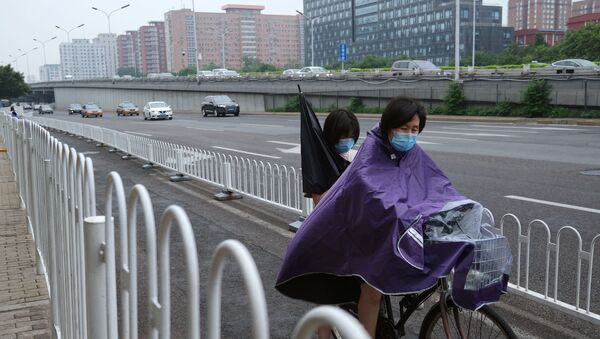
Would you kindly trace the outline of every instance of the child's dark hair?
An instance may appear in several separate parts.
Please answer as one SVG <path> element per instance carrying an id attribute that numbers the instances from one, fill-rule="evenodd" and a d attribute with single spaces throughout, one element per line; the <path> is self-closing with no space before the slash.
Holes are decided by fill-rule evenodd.
<path id="1" fill-rule="evenodd" d="M 404 97 L 396 97 L 391 99 L 385 108 L 382 114 L 380 124 L 380 128 L 383 135 L 387 135 L 391 129 L 399 128 L 407 123 L 416 115 L 418 115 L 420 120 L 419 127 L 419 134 L 424 129 L 426 122 L 427 114 L 425 108 L 418 102 L 412 99 Z"/>
<path id="2" fill-rule="evenodd" d="M 341 139 L 349 135 L 356 141 L 358 140 L 360 132 L 359 122 L 354 114 L 344 109 L 338 109 L 331 112 L 326 118 L 323 129 L 323 135 L 326 141 L 329 145 L 333 146 Z"/>

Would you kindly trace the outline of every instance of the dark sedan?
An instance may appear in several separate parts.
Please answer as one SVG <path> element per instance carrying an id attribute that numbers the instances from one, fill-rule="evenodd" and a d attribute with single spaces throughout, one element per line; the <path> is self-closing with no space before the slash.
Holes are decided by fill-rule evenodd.
<path id="1" fill-rule="evenodd" d="M 240 112 L 239 105 L 233 100 L 229 97 L 225 95 L 219 95 L 217 96 L 208 96 L 204 98 L 201 109 L 204 117 L 210 114 L 217 116 L 224 116 L 228 114 L 233 114 L 234 116 L 238 116 Z"/>
<path id="2" fill-rule="evenodd" d="M 81 114 L 82 114 L 82 106 L 79 104 L 70 104 L 69 107 L 68 111 L 69 115 L 76 113 Z"/>

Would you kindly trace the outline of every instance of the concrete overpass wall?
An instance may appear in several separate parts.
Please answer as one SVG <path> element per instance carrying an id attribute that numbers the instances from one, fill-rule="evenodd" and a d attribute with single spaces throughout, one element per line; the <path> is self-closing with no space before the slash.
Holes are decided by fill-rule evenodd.
<path id="1" fill-rule="evenodd" d="M 351 97 L 361 97 L 365 106 L 384 106 L 388 99 L 395 96 L 406 96 L 416 98 L 427 103 L 434 103 L 442 100 L 451 81 L 447 79 L 414 80 L 387 78 L 388 79 L 316 80 L 241 80 L 196 82 L 180 80 L 161 81 L 135 80 L 37 83 L 32 85 L 34 91 L 54 91 L 57 109 L 64 109 L 71 103 L 95 102 L 108 111 L 115 108 L 120 101 L 131 100 L 142 107 L 146 101 L 163 100 L 170 104 L 175 111 L 186 111 L 199 112 L 202 100 L 207 95 L 227 94 L 240 103 L 242 112 L 261 112 L 284 106 L 288 99 L 298 94 L 298 84 L 308 96 L 315 107 L 348 106 Z M 467 101 L 472 104 L 492 104 L 504 101 L 517 102 L 522 101 L 522 94 L 529 83 L 529 79 L 500 79 L 490 80 L 464 80 L 463 87 Z M 552 89 L 552 104 L 594 108 L 600 108 L 600 77 L 581 79 L 548 79 Z"/>

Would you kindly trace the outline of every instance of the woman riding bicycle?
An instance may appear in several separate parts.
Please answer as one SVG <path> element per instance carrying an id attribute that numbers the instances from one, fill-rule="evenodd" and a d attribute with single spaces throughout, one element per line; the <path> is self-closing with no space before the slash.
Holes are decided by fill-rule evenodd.
<path id="1" fill-rule="evenodd" d="M 311 213 L 289 245 L 276 285 L 279 291 L 290 297 L 323 304 L 338 304 L 358 301 L 359 319 L 370 335 L 374 338 L 381 294 L 400 294 L 413 293 L 433 286 L 461 257 L 460 251 L 446 253 L 438 256 L 434 253 L 425 253 L 423 243 L 425 222 L 449 205 L 460 206 L 472 201 L 459 194 L 452 186 L 448 178 L 416 143 L 416 138 L 426 125 L 426 111 L 418 102 L 407 98 L 393 98 L 385 108 L 380 123 L 371 130 L 354 160 Z"/>

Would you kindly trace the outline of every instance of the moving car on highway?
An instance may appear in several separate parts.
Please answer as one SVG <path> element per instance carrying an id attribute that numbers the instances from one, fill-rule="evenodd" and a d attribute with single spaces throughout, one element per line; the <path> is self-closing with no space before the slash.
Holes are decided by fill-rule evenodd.
<path id="1" fill-rule="evenodd" d="M 197 75 L 197 78 L 200 79 L 211 79 L 215 77 L 215 73 L 211 71 L 199 71 Z"/>
<path id="2" fill-rule="evenodd" d="M 144 120 L 163 119 L 169 119 L 169 120 L 173 119 L 173 115 L 171 107 L 163 101 L 153 101 L 151 102 L 147 102 L 143 109 Z"/>
<path id="3" fill-rule="evenodd" d="M 121 102 L 118 106 L 116 110 L 117 116 L 125 115 L 129 116 L 134 115 L 139 116 L 139 108 L 134 104 L 128 101 L 124 101 L 126 102 Z"/>
<path id="4" fill-rule="evenodd" d="M 298 74 L 296 73 L 300 70 L 298 69 L 285 69 L 282 74 L 283 76 L 288 78 L 292 78 Z"/>
<path id="5" fill-rule="evenodd" d="M 304 67 L 295 73 L 300 77 L 331 77 L 332 75 L 333 74 L 324 68 L 319 66 L 307 66 L 309 67 Z"/>
<path id="6" fill-rule="evenodd" d="M 83 118 L 87 118 L 92 116 L 97 117 L 103 117 L 103 112 L 101 108 L 97 105 L 92 103 L 89 103 L 82 106 L 82 116 Z"/>
<path id="7" fill-rule="evenodd" d="M 41 114 L 53 114 L 53 110 L 51 106 L 49 105 L 47 105 L 43 104 L 45 105 L 40 105 L 39 110 L 38 108 L 38 113 Z"/>
<path id="8" fill-rule="evenodd" d="M 226 114 L 232 114 L 235 116 L 239 116 L 240 110 L 239 106 L 236 102 L 226 95 L 220 95 L 216 96 L 208 96 L 203 99 L 201 110 L 205 118 L 209 114 L 217 116 L 226 116 Z"/>
<path id="9" fill-rule="evenodd" d="M 83 109 L 81 105 L 79 104 L 70 104 L 69 107 L 68 111 L 69 115 L 76 113 L 82 114 Z"/>
<path id="10" fill-rule="evenodd" d="M 399 60 L 394 62 L 391 68 L 391 71 L 394 76 L 401 75 L 443 75 L 443 71 L 438 67 L 432 63 L 428 61 L 422 60 Z"/>
<path id="11" fill-rule="evenodd" d="M 568 73 L 574 73 L 578 70 L 585 71 L 600 71 L 600 66 L 588 60 L 582 59 L 566 59 L 560 60 L 552 63 L 551 67 L 555 69 L 557 74 Z"/>

